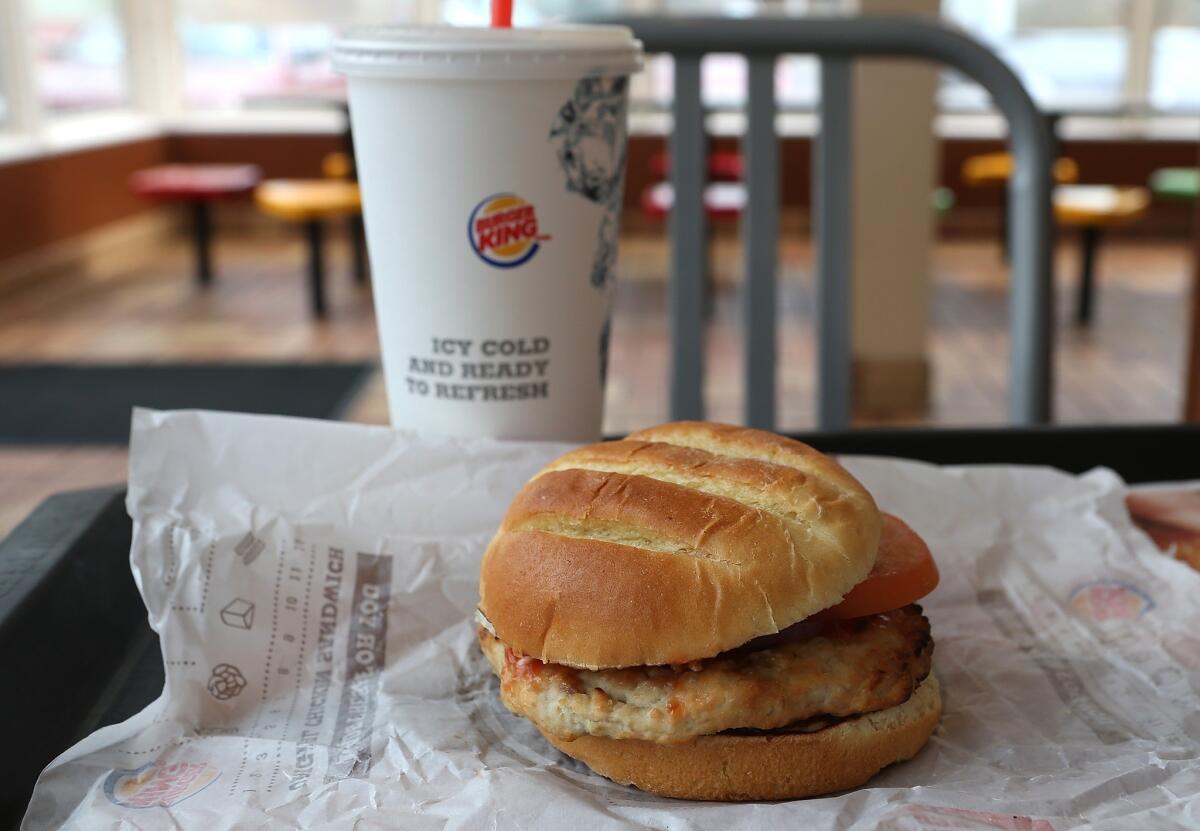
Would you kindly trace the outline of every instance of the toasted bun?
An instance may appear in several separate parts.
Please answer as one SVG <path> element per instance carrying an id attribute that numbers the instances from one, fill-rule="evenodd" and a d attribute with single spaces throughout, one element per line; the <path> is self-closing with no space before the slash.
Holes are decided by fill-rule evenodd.
<path id="1" fill-rule="evenodd" d="M 854 718 L 813 733 L 785 733 L 766 735 L 717 734 L 678 744 L 587 736 L 567 741 L 543 731 L 544 737 L 559 750 L 581 761 L 608 778 L 659 795 L 687 799 L 733 801 L 793 799 L 840 791 L 860 786 L 889 764 L 911 758 L 923 747 L 938 724 L 942 708 L 938 684 L 931 674 L 904 704 Z"/>
<path id="2" fill-rule="evenodd" d="M 708 657 L 783 628 L 836 603 L 872 569 L 880 533 L 880 515 L 868 492 L 836 462 L 806 445 L 763 431 L 697 422 L 678 422 L 635 433 L 626 440 L 589 445 L 569 453 L 544 468 L 516 497 L 481 563 L 481 610 L 500 639 L 518 651 L 545 661 L 591 669 L 686 662 Z"/>

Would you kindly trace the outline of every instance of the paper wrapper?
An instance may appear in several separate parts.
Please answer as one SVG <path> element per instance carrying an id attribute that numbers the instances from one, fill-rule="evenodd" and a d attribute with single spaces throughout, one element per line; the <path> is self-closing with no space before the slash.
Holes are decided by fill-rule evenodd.
<path id="1" fill-rule="evenodd" d="M 889 768 L 860 790 L 824 798 L 769 804 L 705 804 L 661 799 L 607 781 L 548 747 L 529 722 L 507 713 L 476 643 L 472 621 L 480 554 L 515 491 L 563 446 L 422 438 L 385 429 L 265 417 L 138 411 L 134 418 L 128 507 L 134 519 L 132 567 L 163 645 L 167 682 L 161 699 L 130 721 L 101 730 L 64 754 L 41 776 L 25 823 L 28 828 L 384 828 L 429 829 L 830 827 L 835 828 L 1135 828 L 1200 824 L 1200 604 L 1200 575 L 1160 553 L 1127 517 L 1123 482 L 1103 469 L 1078 477 L 1046 469 L 1004 467 L 944 468 L 880 459 L 844 459 L 885 510 L 899 514 L 927 539 L 941 567 L 942 584 L 924 603 L 936 641 L 934 669 L 942 685 L 946 714 L 928 746 L 911 761 Z"/>

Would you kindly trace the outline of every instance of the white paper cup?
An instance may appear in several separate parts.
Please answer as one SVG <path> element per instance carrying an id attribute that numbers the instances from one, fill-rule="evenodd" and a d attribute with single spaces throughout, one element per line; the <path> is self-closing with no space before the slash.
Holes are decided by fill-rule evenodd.
<path id="1" fill-rule="evenodd" d="M 346 74 L 389 406 L 393 425 L 434 434 L 528 439 L 593 440 L 600 436 L 608 326 L 626 150 L 627 76 L 641 66 L 641 47 L 628 29 L 606 25 L 531 29 L 494 29 L 387 27 L 353 30 L 334 46 L 334 67 Z"/>

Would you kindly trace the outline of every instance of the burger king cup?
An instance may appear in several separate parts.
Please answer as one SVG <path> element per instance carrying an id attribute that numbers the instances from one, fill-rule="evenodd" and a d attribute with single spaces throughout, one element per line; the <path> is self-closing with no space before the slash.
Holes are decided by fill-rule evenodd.
<path id="1" fill-rule="evenodd" d="M 393 426 L 434 434 L 522 439 L 591 440 L 600 435 L 610 311 L 626 153 L 627 79 L 641 64 L 641 46 L 626 27 L 565 26 L 552 28 L 480 29 L 444 27 L 383 27 L 352 30 L 334 47 L 334 65 L 346 75 L 387 393 Z"/>

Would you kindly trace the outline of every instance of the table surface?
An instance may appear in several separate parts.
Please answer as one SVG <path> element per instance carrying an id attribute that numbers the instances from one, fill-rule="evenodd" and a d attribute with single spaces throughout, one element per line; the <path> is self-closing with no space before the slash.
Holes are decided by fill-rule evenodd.
<path id="1" fill-rule="evenodd" d="M 12 725 L 10 731 L 26 752 L 0 759 L 0 827 L 19 816 L 38 770 L 53 756 L 100 725 L 124 719 L 158 696 L 162 683 L 161 657 L 129 572 L 130 522 L 124 511 L 122 487 L 57 495 L 42 505 L 0 545 L 0 651 L 9 669 L 30 683 L 0 686 L 0 712 L 56 712 L 54 724 L 31 719 Z M 1200 437 L 1200 425 L 1141 428 L 1070 428 L 951 430 L 876 430 L 802 437 L 829 452 L 893 455 L 938 462 L 1041 463 L 1079 472 L 1101 464 L 1112 467 L 1131 481 L 1192 480 L 1191 485 L 1137 493 L 1129 502 L 1134 518 L 1162 548 L 1200 569 Z M 84 473 L 102 477 L 126 461 L 124 448 L 42 451 L 0 448 L 0 474 L 9 473 L 14 459 L 27 474 L 41 470 L 41 485 L 60 480 L 66 487 L 82 486 Z M 7 498 L 19 493 L 20 472 L 10 483 Z M 43 656 L 49 652 L 61 658 L 47 665 Z"/>
<path id="2" fill-rule="evenodd" d="M 0 541 L 43 501 L 54 493 L 116 484 L 124 481 L 127 475 L 128 451 L 123 447 L 66 446 L 30 447 L 9 445 L 0 447 Z"/>
<path id="3" fill-rule="evenodd" d="M 170 164 L 144 169 L 133 174 L 130 180 L 130 188 L 139 195 L 158 198 L 200 198 L 240 194 L 251 191 L 262 179 L 262 171 L 258 166 L 251 164 Z"/>

